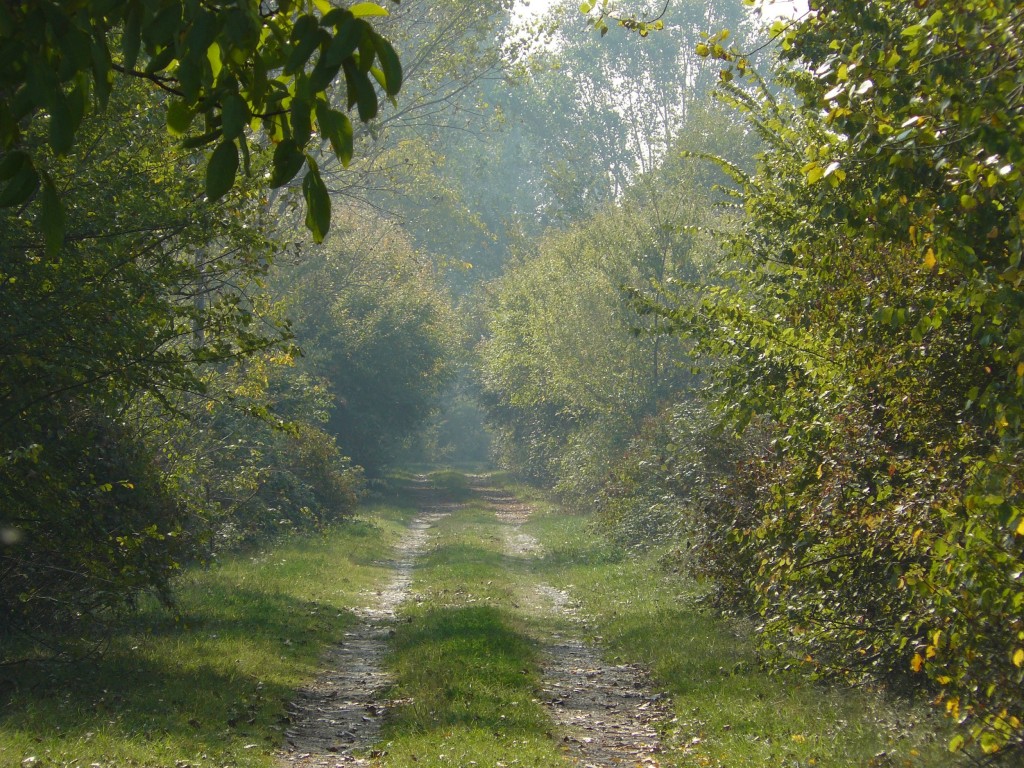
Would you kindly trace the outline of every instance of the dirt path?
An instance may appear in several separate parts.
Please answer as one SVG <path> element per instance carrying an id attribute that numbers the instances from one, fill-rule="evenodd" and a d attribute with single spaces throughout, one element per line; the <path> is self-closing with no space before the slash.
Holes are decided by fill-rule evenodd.
<path id="1" fill-rule="evenodd" d="M 425 487 L 419 505 L 421 511 L 410 525 L 396 549 L 397 558 L 392 564 L 395 574 L 387 586 L 373 595 L 370 606 L 357 611 L 361 622 L 345 634 L 340 644 L 333 647 L 323 659 L 324 672 L 300 692 L 289 708 L 289 726 L 285 733 L 285 748 L 278 756 L 278 765 L 284 768 L 338 768 L 374 765 L 372 751 L 369 759 L 352 754 L 370 749 L 378 737 L 381 719 L 392 703 L 383 699 L 382 692 L 391 682 L 382 665 L 399 605 L 409 597 L 414 563 L 428 542 L 430 528 L 439 520 L 450 514 L 452 505 L 447 505 Z"/>
<path id="2" fill-rule="evenodd" d="M 398 546 L 393 578 L 386 588 L 372 596 L 371 606 L 359 612 L 361 621 L 324 657 L 324 673 L 302 691 L 290 707 L 285 747 L 278 756 L 279 768 L 342 768 L 374 765 L 377 755 L 371 750 L 379 735 L 381 718 L 394 703 L 383 699 L 383 691 L 391 683 L 382 666 L 398 608 L 409 597 L 415 560 L 426 549 L 431 527 L 457 507 L 424 487 L 419 505 L 420 511 Z M 597 651 L 577 638 L 586 628 L 568 594 L 545 583 L 526 582 L 520 605 L 533 616 L 571 628 L 563 633 L 551 632 L 543 641 L 543 699 L 559 731 L 568 756 L 578 768 L 614 766 L 656 766 L 660 746 L 655 723 L 666 715 L 660 697 L 652 691 L 644 671 L 634 665 L 611 665 L 602 661 Z M 540 542 L 520 529 L 531 515 L 531 508 L 503 490 L 475 487 L 476 497 L 489 505 L 503 526 L 505 553 L 528 562 L 544 554 Z"/>
<path id="3" fill-rule="evenodd" d="M 603 661 L 597 650 L 577 638 L 585 626 L 568 594 L 545 583 L 534 583 L 532 595 L 524 595 L 521 604 L 552 618 L 569 620 L 574 630 L 567 635 L 555 631 L 545 642 L 543 668 L 543 700 L 563 735 L 563 740 L 576 765 L 588 768 L 611 766 L 658 766 L 657 755 L 661 750 L 655 723 L 668 716 L 660 695 L 652 692 L 646 672 L 636 665 L 611 665 Z M 508 493 L 492 489 L 480 489 L 479 493 L 493 508 L 498 519 L 505 525 L 505 550 L 511 557 L 536 558 L 544 553 L 538 540 L 520 530 L 531 514 L 531 508 Z"/>

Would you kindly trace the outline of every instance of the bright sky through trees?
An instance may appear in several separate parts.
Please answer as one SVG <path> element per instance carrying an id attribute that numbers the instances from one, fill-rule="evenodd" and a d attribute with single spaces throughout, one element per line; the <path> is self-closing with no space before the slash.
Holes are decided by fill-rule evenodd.
<path id="1" fill-rule="evenodd" d="M 560 0 L 517 0 L 512 11 L 513 17 L 523 22 L 528 22 L 536 19 L 550 10 Z M 806 11 L 807 7 L 807 0 L 773 0 L 765 4 L 763 11 L 765 18 L 774 18 L 788 16 L 797 16 Z M 632 10 L 625 6 L 622 10 Z"/>

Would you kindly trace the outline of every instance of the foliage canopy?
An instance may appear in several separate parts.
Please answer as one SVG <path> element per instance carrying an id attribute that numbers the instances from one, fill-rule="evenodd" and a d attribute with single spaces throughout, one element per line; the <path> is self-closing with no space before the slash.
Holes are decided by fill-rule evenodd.
<path id="1" fill-rule="evenodd" d="M 105 110 L 121 74 L 149 81 L 166 93 L 166 126 L 187 148 L 212 147 L 205 172 L 205 190 L 210 201 L 222 197 L 233 187 L 240 164 L 250 171 L 250 145 L 257 127 L 275 147 L 269 183 L 272 188 L 286 185 L 305 167 L 302 187 L 307 207 L 306 225 L 319 242 L 330 226 L 330 200 L 317 163 L 309 149 L 315 130 L 346 166 L 352 156 L 352 123 L 336 103 L 357 109 L 360 120 L 372 120 L 379 111 L 378 85 L 392 99 L 402 86 L 402 68 L 394 48 L 365 19 L 388 14 L 376 3 L 360 2 L 341 9 L 324 0 L 283 0 L 269 5 L 255 0 L 209 5 L 198 0 L 73 0 L 69 2 L 44 1 L 4 4 L 0 11 L 0 45 L 5 63 L 0 81 L 0 182 L 0 207 L 21 206 L 39 192 L 43 203 L 38 222 L 51 255 L 59 249 L 65 232 L 57 178 L 39 165 L 24 143 L 25 123 L 46 116 L 49 150 L 61 157 L 72 149 L 84 118 L 95 105 Z M 338 97 L 332 85 L 340 72 L 344 81 L 344 92 Z"/>

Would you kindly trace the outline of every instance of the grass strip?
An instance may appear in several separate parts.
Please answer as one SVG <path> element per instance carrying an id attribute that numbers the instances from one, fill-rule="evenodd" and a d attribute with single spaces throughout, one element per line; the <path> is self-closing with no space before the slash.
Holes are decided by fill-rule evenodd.
<path id="1" fill-rule="evenodd" d="M 706 768 L 760 768 L 771 766 L 829 768 L 873 766 L 879 768 L 933 768 L 957 764 L 946 748 L 949 726 L 922 702 L 916 704 L 867 690 L 832 687 L 807 681 L 797 674 L 769 674 L 758 666 L 751 639 L 752 627 L 712 616 L 697 605 L 700 589 L 684 577 L 667 573 L 658 562 L 657 553 L 638 554 L 619 551 L 596 533 L 584 518 L 564 514 L 555 507 L 538 502 L 539 509 L 527 529 L 544 543 L 546 555 L 538 566 L 545 579 L 571 593 L 591 622 L 592 633 L 614 662 L 639 662 L 648 667 L 673 702 L 676 716 L 664 736 L 668 749 L 662 764 Z"/>
<path id="2" fill-rule="evenodd" d="M 256 555 L 232 555 L 206 569 L 189 569 L 179 581 L 177 610 L 173 613 L 148 602 L 111 637 L 103 654 L 71 663 L 30 663 L 0 669 L 0 766 L 30 765 L 34 768 L 117 767 L 263 768 L 272 764 L 272 754 L 283 738 L 285 706 L 299 685 L 316 675 L 321 654 L 356 620 L 351 609 L 367 600 L 363 594 L 387 579 L 386 561 L 411 508 L 381 506 L 367 511 L 362 519 L 337 525 L 324 536 L 293 538 Z"/>
<path id="3" fill-rule="evenodd" d="M 475 505 L 468 505 L 437 524 L 430 550 L 423 555 L 415 574 L 415 596 L 402 610 L 389 665 L 397 680 L 390 696 L 398 705 L 385 724 L 383 736 L 386 766 L 530 766 L 546 768 L 565 764 L 561 752 L 551 737 L 551 721 L 538 699 L 540 681 L 536 646 L 515 616 L 514 605 L 520 574 L 509 564 L 494 515 Z"/>

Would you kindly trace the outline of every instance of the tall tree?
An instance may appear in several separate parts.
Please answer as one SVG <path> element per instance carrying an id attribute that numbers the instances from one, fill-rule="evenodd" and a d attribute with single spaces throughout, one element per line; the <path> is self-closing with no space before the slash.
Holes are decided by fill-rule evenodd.
<path id="1" fill-rule="evenodd" d="M 254 354 L 280 341 L 285 329 L 271 318 L 261 318 L 252 294 L 274 248 L 260 232 L 258 199 L 251 188 L 240 188 L 218 205 L 202 200 L 202 170 L 192 154 L 179 149 L 153 111 L 153 93 L 138 80 L 115 87 L 108 112 L 86 118 L 78 130 L 79 142 L 65 157 L 48 160 L 54 178 L 63 179 L 64 238 L 57 256 L 47 255 L 40 236 L 20 212 L 7 209 L 0 220 L 0 237 L 6 257 L 0 269 L 0 321 L 5 332 L 0 352 L 0 490 L 3 500 L 3 529 L 16 531 L 17 542 L 0 550 L 5 575 L 0 608 L 7 616 L 35 611 L 71 616 L 85 607 L 124 604 L 140 587 L 164 587 L 184 546 L 165 536 L 186 525 L 181 510 L 160 481 L 155 453 L 127 422 L 126 409 L 143 396 L 166 401 L 177 392 L 202 392 L 205 388 L 201 366 Z M 46 133 L 40 123 L 23 131 L 20 144 L 45 156 Z"/>
<path id="2" fill-rule="evenodd" d="M 281 264 L 273 281 L 283 294 L 295 321 L 296 340 L 305 351 L 311 371 L 326 381 L 333 397 L 325 425 L 347 455 L 371 474 L 379 474 L 434 410 L 451 375 L 453 358 L 460 343 L 461 325 L 428 256 L 415 250 L 407 234 L 396 223 L 374 217 L 370 212 L 349 209 L 321 251 L 304 257 L 298 265 Z"/>
<path id="3" fill-rule="evenodd" d="M 727 91 L 767 142 L 759 170 L 751 176 L 731 167 L 748 215 L 743 234 L 730 241 L 732 263 L 722 287 L 665 307 L 665 318 L 709 354 L 722 407 L 740 430 L 752 420 L 776 439 L 751 470 L 760 489 L 755 513 L 742 519 L 720 550 L 744 575 L 765 618 L 766 642 L 782 658 L 797 649 L 817 672 L 910 677 L 928 674 L 948 713 L 971 726 L 966 733 L 983 752 L 1016 759 L 1022 744 L 1020 683 L 1024 677 L 1024 635 L 1018 618 L 1024 601 L 1018 582 L 1024 556 L 1020 411 L 1023 374 L 1019 285 L 1022 134 L 1016 120 L 1022 100 L 1019 78 L 1023 16 L 1009 3 L 820 2 L 803 20 L 777 23 L 785 65 L 779 79 L 795 96 L 791 105 L 765 88 Z M 717 36 L 702 45 L 701 53 L 726 61 L 733 76 L 749 71 L 745 57 Z M 964 733 L 950 747 L 964 747 Z"/>

